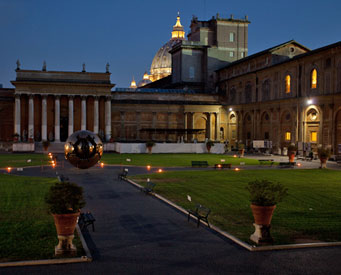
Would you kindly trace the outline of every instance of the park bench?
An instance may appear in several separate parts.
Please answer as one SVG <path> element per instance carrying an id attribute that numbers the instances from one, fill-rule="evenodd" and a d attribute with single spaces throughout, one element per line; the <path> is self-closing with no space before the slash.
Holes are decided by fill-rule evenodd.
<path id="1" fill-rule="evenodd" d="M 296 163 L 297 162 L 279 162 L 279 167 L 282 168 L 294 168 L 294 167 Z"/>
<path id="2" fill-rule="evenodd" d="M 215 164 L 214 167 L 216 169 L 222 169 L 226 168 L 230 169 L 232 168 L 232 164 L 226 163 L 223 163 L 219 164 Z"/>
<path id="3" fill-rule="evenodd" d="M 94 222 L 96 221 L 92 214 L 89 212 L 85 213 L 81 213 L 79 218 L 78 223 L 80 227 L 80 228 L 82 231 L 85 227 L 86 229 L 88 225 L 92 225 L 93 232 L 95 231 Z"/>
<path id="4" fill-rule="evenodd" d="M 126 168 L 124 168 L 121 173 L 118 174 L 118 179 L 121 180 L 125 180 L 128 174 L 128 169 Z"/>
<path id="5" fill-rule="evenodd" d="M 140 190 L 146 193 L 144 194 L 150 194 L 154 193 L 154 188 L 156 185 L 156 184 L 149 181 L 148 180 L 146 187 L 144 187 Z"/>
<path id="6" fill-rule="evenodd" d="M 192 167 L 208 167 L 208 162 L 206 161 L 191 161 Z"/>
<path id="7" fill-rule="evenodd" d="M 197 218 L 197 226 L 198 228 L 200 224 L 200 220 L 202 220 L 206 222 L 209 228 L 210 226 L 208 220 L 208 215 L 210 214 L 211 210 L 208 208 L 207 208 L 200 204 L 195 204 L 195 207 L 192 209 L 188 209 L 188 223 L 191 215 Z M 191 197 L 188 195 L 187 194 L 187 198 L 191 203 Z"/>
<path id="8" fill-rule="evenodd" d="M 265 164 L 263 165 L 270 163 L 271 167 L 274 163 L 274 159 L 260 159 L 258 160 L 260 165 L 262 165 Z"/>

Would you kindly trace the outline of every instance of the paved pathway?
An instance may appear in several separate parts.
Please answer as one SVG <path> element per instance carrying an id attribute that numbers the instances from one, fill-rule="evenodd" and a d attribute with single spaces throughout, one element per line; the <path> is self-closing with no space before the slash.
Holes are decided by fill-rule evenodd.
<path id="1" fill-rule="evenodd" d="M 341 247 L 288 250 L 284 251 L 250 252 L 211 231 L 202 225 L 198 229 L 194 221 L 188 223 L 186 216 L 153 197 L 146 195 L 130 184 L 124 181 L 118 181 L 117 177 L 120 167 L 91 168 L 87 170 L 80 170 L 67 165 L 60 172 L 85 188 L 87 203 L 85 210 L 91 210 L 96 219 L 96 232 L 90 231 L 86 238 L 95 260 L 90 263 L 83 263 L 59 265 L 4 268 L 0 270 L 0 274 L 150 274 L 341 274 Z M 47 168 L 41 173 L 40 168 L 29 168 L 20 173 L 27 175 L 53 176 L 52 168 Z M 129 173 L 139 172 L 139 168 L 130 168 Z"/>

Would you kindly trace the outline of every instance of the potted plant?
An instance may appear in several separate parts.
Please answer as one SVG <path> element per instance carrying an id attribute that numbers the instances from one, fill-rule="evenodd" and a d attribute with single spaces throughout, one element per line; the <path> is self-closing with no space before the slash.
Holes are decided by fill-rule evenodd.
<path id="1" fill-rule="evenodd" d="M 242 143 L 238 143 L 238 149 L 239 157 L 244 157 L 245 147 L 246 146 Z"/>
<path id="2" fill-rule="evenodd" d="M 146 148 L 148 149 L 148 153 L 151 154 L 152 152 L 152 147 L 156 146 L 155 145 L 155 142 L 153 141 L 147 141 L 146 144 Z"/>
<path id="3" fill-rule="evenodd" d="M 287 153 L 289 158 L 289 162 L 294 162 L 294 159 L 296 154 L 297 148 L 294 144 L 290 144 L 288 147 L 288 153 Z"/>
<path id="4" fill-rule="evenodd" d="M 270 225 L 273 213 L 278 203 L 281 202 L 284 197 L 287 196 L 287 190 L 284 186 L 279 183 L 275 183 L 271 181 L 267 180 L 256 180 L 249 183 L 247 187 L 246 187 L 250 194 L 251 207 L 254 218 L 255 233 L 251 235 L 250 239 L 257 243 L 264 242 L 273 242 L 270 234 Z"/>
<path id="5" fill-rule="evenodd" d="M 74 232 L 80 212 L 80 209 L 85 206 L 85 201 L 83 195 L 83 188 L 73 183 L 67 181 L 63 181 L 51 186 L 45 198 L 45 202 L 47 203 L 49 212 L 51 213 L 54 219 L 58 236 L 59 242 L 55 249 L 55 254 L 58 255 L 69 254 L 73 255 L 76 254 L 76 247 L 72 243 L 74 236 Z"/>
<path id="6" fill-rule="evenodd" d="M 44 151 L 47 151 L 50 144 L 51 143 L 47 140 L 43 140 L 45 141 L 42 141 L 42 143 Z"/>
<path id="7" fill-rule="evenodd" d="M 13 142 L 18 142 L 20 137 L 21 136 L 17 133 L 14 133 L 13 136 Z"/>
<path id="8" fill-rule="evenodd" d="M 320 168 L 326 168 L 326 164 L 328 159 L 330 156 L 331 152 L 329 148 L 327 148 L 319 147 L 318 150 L 318 156 L 320 160 L 321 165 Z"/>
<path id="9" fill-rule="evenodd" d="M 206 147 L 209 154 L 212 146 L 213 147 L 215 145 L 213 141 L 212 140 L 208 140 L 206 143 Z"/>

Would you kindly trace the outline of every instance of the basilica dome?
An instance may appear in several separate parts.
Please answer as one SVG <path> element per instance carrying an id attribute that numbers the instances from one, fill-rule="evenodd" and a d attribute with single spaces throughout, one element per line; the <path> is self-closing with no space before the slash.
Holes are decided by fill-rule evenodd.
<path id="1" fill-rule="evenodd" d="M 184 29 L 180 22 L 180 17 L 178 14 L 176 23 L 173 27 L 172 36 L 170 40 L 158 50 L 152 62 L 151 66 L 149 79 L 152 81 L 155 81 L 165 77 L 171 74 L 171 68 L 172 70 L 171 61 L 171 55 L 169 52 L 173 46 L 181 40 L 185 40 L 185 34 Z"/>

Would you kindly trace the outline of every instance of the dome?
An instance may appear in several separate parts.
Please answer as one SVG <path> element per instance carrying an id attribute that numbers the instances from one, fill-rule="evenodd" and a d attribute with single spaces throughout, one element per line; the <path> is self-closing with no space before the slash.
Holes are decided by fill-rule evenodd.
<path id="1" fill-rule="evenodd" d="M 158 50 L 152 62 L 151 68 L 150 70 L 151 74 L 150 79 L 153 81 L 155 81 L 171 74 L 171 55 L 169 52 L 173 46 L 174 45 L 179 41 L 175 40 L 170 40 Z"/>
<path id="2" fill-rule="evenodd" d="M 147 72 L 145 72 L 143 76 L 143 79 L 140 81 L 139 81 L 137 85 L 139 88 L 144 86 L 152 82 L 151 81 L 149 78 L 149 76 Z"/>
<path id="3" fill-rule="evenodd" d="M 133 79 L 131 82 L 131 84 L 129 88 L 136 89 L 137 88 L 136 83 L 134 79 L 134 76 Z"/>
<path id="4" fill-rule="evenodd" d="M 184 29 L 180 22 L 180 17 L 178 14 L 176 23 L 173 27 L 172 35 L 171 36 L 171 40 L 161 47 L 158 51 L 153 59 L 150 71 L 150 77 L 149 77 L 151 81 L 155 81 L 165 77 L 171 74 L 171 68 L 172 70 L 171 61 L 171 55 L 169 52 L 175 44 L 184 39 L 185 35 Z"/>

